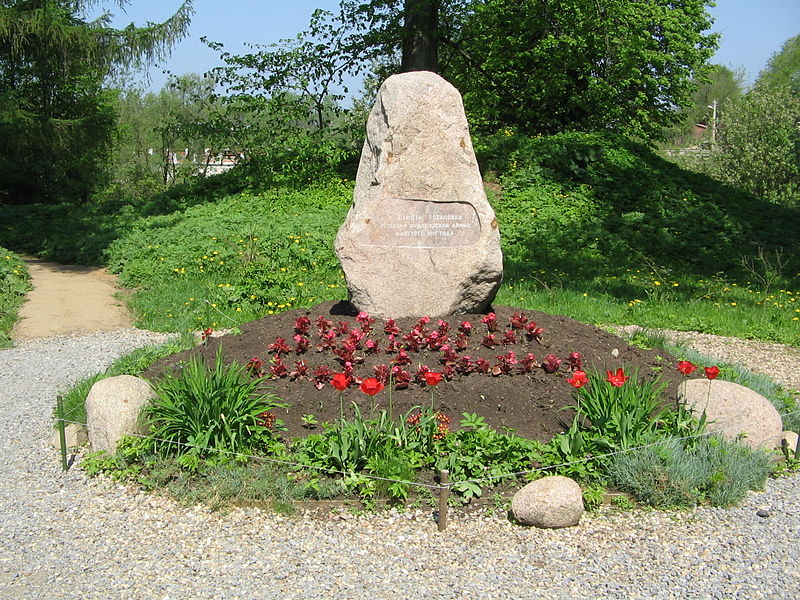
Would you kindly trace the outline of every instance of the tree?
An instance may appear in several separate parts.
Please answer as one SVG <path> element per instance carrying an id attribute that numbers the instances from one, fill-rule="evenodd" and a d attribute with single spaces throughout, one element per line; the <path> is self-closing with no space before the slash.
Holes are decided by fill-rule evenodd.
<path id="1" fill-rule="evenodd" d="M 800 98 L 785 87 L 766 88 L 757 86 L 746 94 L 728 104 L 720 115 L 720 133 L 718 147 L 711 157 L 711 174 L 726 182 L 772 202 L 796 206 L 800 205 Z"/>
<path id="2" fill-rule="evenodd" d="M 509 125 L 530 133 L 550 133 L 563 130 L 613 130 L 644 139 L 659 138 L 664 127 L 681 120 L 676 108 L 689 103 L 695 80 L 703 75 L 705 64 L 716 48 L 717 35 L 703 33 L 712 23 L 706 10 L 709 0 L 652 0 L 637 3 L 624 0 L 486 0 L 475 3 L 453 43 L 458 47 L 458 59 L 445 73 L 464 94 L 467 109 L 480 125 L 490 128 Z"/>
<path id="3" fill-rule="evenodd" d="M 696 81 L 703 77 L 706 62 L 716 48 L 717 35 L 702 33 L 712 25 L 707 9 L 711 0 L 650 0 L 641 3 L 624 0 L 341 0 L 339 15 L 331 15 L 336 30 L 346 32 L 347 41 L 336 55 L 352 57 L 351 69 L 363 71 L 379 59 L 381 77 L 400 71 L 425 69 L 438 71 L 461 90 L 472 124 L 487 131 L 509 126 L 530 133 L 547 133 L 566 129 L 613 130 L 648 139 L 660 137 L 663 127 L 681 121 L 677 109 L 689 103 Z"/>
<path id="4" fill-rule="evenodd" d="M 186 33 L 192 10 L 191 0 L 185 0 L 174 15 L 164 23 L 118 29 L 110 27 L 111 14 L 106 10 L 94 20 L 87 20 L 86 13 L 97 4 L 97 0 L 0 0 L 0 203 L 52 202 L 63 200 L 86 200 L 106 178 L 115 120 L 113 94 L 103 86 L 105 79 L 119 70 L 135 69 L 167 55 L 172 45 Z M 128 4 L 128 0 L 116 0 L 119 7 Z"/>
<path id="5" fill-rule="evenodd" d="M 406 0 L 403 9 L 403 30 L 401 72 L 420 71 L 426 71 L 439 72 L 438 46 L 439 42 L 439 0 Z"/>
<path id="6" fill-rule="evenodd" d="M 774 54 L 770 59 L 765 69 L 760 73 L 756 83 L 756 87 L 787 87 L 796 95 L 800 94 L 800 34 L 787 40 L 780 51 Z"/>
<path id="7" fill-rule="evenodd" d="M 706 136 L 710 138 L 714 137 L 721 112 L 726 109 L 730 102 L 740 97 L 744 92 L 744 82 L 745 78 L 743 70 L 734 71 L 727 67 L 720 65 L 709 65 L 710 69 L 705 79 L 695 82 L 697 87 L 691 96 L 691 100 L 681 111 L 681 122 L 665 131 L 664 138 L 673 142 L 679 146 L 686 145 L 690 142 L 696 144 L 698 139 L 693 135 L 696 125 L 700 124 L 708 126 Z"/>

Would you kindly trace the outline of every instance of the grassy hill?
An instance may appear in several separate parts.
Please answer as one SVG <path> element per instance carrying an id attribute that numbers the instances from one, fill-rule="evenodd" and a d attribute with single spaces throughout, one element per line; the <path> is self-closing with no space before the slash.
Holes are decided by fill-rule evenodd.
<path id="1" fill-rule="evenodd" d="M 497 302 L 571 316 L 592 323 L 629 323 L 775 340 L 800 345 L 800 239 L 800 211 L 771 204 L 705 177 L 683 170 L 643 146 L 609 135 L 567 134 L 536 138 L 500 135 L 476 142 L 501 230 L 507 274 Z M 235 187 L 204 181 L 145 206 L 119 203 L 106 205 L 0 207 L 0 244 L 67 262 L 101 262 L 120 274 L 122 283 L 136 290 L 129 300 L 141 326 L 163 330 L 229 327 L 274 312 L 346 296 L 346 290 L 332 248 L 334 236 L 349 207 L 353 184 L 341 182 L 294 190 L 228 192 Z"/>

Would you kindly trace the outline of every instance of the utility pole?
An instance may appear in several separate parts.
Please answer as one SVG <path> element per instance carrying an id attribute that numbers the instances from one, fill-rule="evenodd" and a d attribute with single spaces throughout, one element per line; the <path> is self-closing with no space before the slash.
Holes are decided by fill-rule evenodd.
<path id="1" fill-rule="evenodd" d="M 716 141 L 716 128 L 717 112 L 717 108 L 718 104 L 716 99 L 712 101 L 712 105 L 708 105 L 708 108 L 712 109 L 711 132 L 712 141 L 712 145 L 714 145 Z"/>

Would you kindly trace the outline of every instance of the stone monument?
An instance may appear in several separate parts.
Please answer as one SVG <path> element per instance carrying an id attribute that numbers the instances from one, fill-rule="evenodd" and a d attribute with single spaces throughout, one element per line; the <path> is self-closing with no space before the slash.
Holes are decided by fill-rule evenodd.
<path id="1" fill-rule="evenodd" d="M 497 220 L 486 196 L 472 145 L 460 93 L 440 76 L 430 72 L 413 72 L 391 76 L 383 84 L 367 121 L 367 133 L 358 170 L 352 206 L 336 238 L 336 252 L 344 271 L 351 302 L 356 309 L 381 317 L 432 316 L 480 312 L 490 306 L 502 279 L 502 258 Z"/>

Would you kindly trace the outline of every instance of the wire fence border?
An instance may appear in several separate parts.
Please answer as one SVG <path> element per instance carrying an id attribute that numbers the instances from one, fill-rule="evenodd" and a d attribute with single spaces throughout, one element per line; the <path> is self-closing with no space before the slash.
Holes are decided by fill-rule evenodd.
<path id="1" fill-rule="evenodd" d="M 666 441 L 682 441 L 707 437 L 718 434 L 720 432 L 708 431 L 702 433 L 685 436 L 665 438 L 644 445 L 627 448 L 552 465 L 515 472 L 470 479 L 444 482 L 437 485 L 411 481 L 388 478 L 359 472 L 359 476 L 372 480 L 403 484 L 411 486 L 436 490 L 450 489 L 459 484 L 477 484 L 538 473 L 607 458 L 641 450 L 662 444 Z M 354 472 L 311 465 L 270 457 L 241 453 L 213 448 L 204 448 L 204 450 L 214 453 L 240 457 L 257 461 L 315 470 L 321 472 L 346 477 L 354 474 Z M 196 445 L 158 438 L 132 432 L 129 436 L 189 448 L 199 448 Z M 64 418 L 57 418 L 56 422 L 66 423 L 87 427 L 86 423 L 71 420 Z M 779 413 L 782 418 L 800 413 L 800 409 L 783 414 Z"/>

